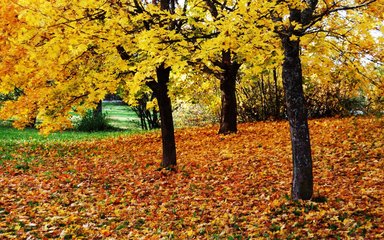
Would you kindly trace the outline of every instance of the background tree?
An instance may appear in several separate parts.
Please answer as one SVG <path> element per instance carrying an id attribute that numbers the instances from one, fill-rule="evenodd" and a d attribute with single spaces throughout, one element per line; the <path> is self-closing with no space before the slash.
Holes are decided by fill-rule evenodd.
<path id="1" fill-rule="evenodd" d="M 154 98 L 153 94 L 144 92 L 140 98 L 138 100 L 138 104 L 132 108 L 139 117 L 140 118 L 141 128 L 144 130 L 159 128 L 158 116 L 158 112 L 157 108 L 154 104 L 153 102 Z"/>
<path id="2" fill-rule="evenodd" d="M 304 84 L 304 88 L 307 99 L 308 112 L 310 117 L 319 117 L 340 115 L 345 116 L 357 111 L 368 113 L 375 111 L 374 101 L 379 95 L 378 87 L 382 84 L 382 79 L 380 76 L 380 69 L 383 64 L 383 55 L 381 50 L 383 45 L 383 37 L 381 33 L 377 31 L 383 25 L 373 12 L 363 11 L 351 11 L 345 14 L 340 13 L 329 16 L 327 22 L 318 25 L 311 31 L 315 31 L 316 37 L 315 39 L 312 34 L 302 38 L 302 53 Z"/>
<path id="3" fill-rule="evenodd" d="M 211 74 L 218 79 L 221 92 L 221 105 L 219 134 L 227 134 L 237 132 L 237 124 L 238 106 L 236 94 L 236 85 L 242 65 L 247 62 L 247 68 L 253 64 L 253 74 L 263 69 L 271 67 L 268 61 L 272 55 L 276 53 L 276 48 L 271 44 L 273 41 L 271 27 L 273 26 L 272 21 L 266 17 L 269 10 L 268 4 L 260 5 L 259 3 L 246 1 L 236 1 L 224 2 L 205 0 L 201 8 L 208 9 L 209 15 L 201 19 L 205 23 L 199 25 L 199 17 L 195 18 L 197 22 L 192 24 L 193 28 L 206 34 L 206 38 L 196 39 L 197 50 L 193 58 L 198 62 L 197 67 L 201 71 Z M 254 9 L 254 11 L 249 11 L 249 9 Z"/>

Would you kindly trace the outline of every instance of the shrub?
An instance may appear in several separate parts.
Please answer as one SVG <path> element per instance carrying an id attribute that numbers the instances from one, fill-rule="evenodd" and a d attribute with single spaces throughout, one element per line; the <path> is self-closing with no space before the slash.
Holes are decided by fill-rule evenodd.
<path id="1" fill-rule="evenodd" d="M 109 124 L 109 123 L 105 113 L 93 113 L 95 112 L 91 110 L 86 113 L 76 125 L 76 129 L 77 131 L 90 132 L 101 131 L 110 130 L 114 128 Z"/>
<path id="2" fill-rule="evenodd" d="M 217 113 L 215 114 L 209 106 L 204 105 L 200 103 L 194 103 L 182 101 L 178 101 L 175 105 L 177 106 L 173 113 L 174 117 L 174 122 L 176 127 L 198 126 L 202 126 L 213 123 L 218 122 L 219 117 Z"/>

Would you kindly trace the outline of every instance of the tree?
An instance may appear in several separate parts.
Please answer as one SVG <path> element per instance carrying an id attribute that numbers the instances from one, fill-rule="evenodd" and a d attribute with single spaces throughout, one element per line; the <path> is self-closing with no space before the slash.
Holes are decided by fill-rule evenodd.
<path id="1" fill-rule="evenodd" d="M 145 76 L 145 85 L 151 89 L 158 102 L 161 122 L 160 122 L 162 137 L 163 156 L 161 164 L 161 167 L 172 167 L 176 165 L 176 147 L 174 133 L 174 128 L 171 101 L 168 86 L 170 82 L 170 76 L 172 65 L 164 59 L 153 59 L 156 61 L 155 74 L 149 77 Z M 117 46 L 117 49 L 122 59 L 128 61 L 135 60 L 142 57 L 142 55 L 149 55 L 158 53 L 166 45 L 169 40 L 171 45 L 173 41 L 178 41 L 170 38 L 171 34 L 177 34 L 177 20 L 173 19 L 171 15 L 175 13 L 175 2 L 172 0 L 161 0 L 158 2 L 154 1 L 153 4 L 159 9 L 154 9 L 155 16 L 160 16 L 164 13 L 166 17 L 160 23 L 156 24 L 156 21 L 161 20 L 150 15 L 149 20 L 145 20 L 140 23 L 138 28 L 153 32 L 151 34 L 159 34 L 158 31 L 166 35 L 164 36 L 159 35 L 155 37 L 160 39 L 160 46 L 156 45 L 154 49 L 150 49 L 154 52 L 150 53 L 147 49 L 148 45 L 143 47 L 130 56 L 122 45 Z M 136 13 L 143 14 L 145 19 L 146 12 L 143 6 L 136 2 Z M 175 50 L 171 48 L 173 55 Z M 139 60 L 140 65 L 144 63 Z M 159 39 L 154 40 L 156 43 Z M 171 14 L 168 17 L 167 14 Z M 138 74 L 135 71 L 134 74 Z"/>
<path id="2" fill-rule="evenodd" d="M 19 97 L 3 103 L 1 109 L 2 119 L 8 119 L 12 116 L 15 120 L 14 125 L 21 127 L 27 126 L 29 121 L 24 120 L 37 117 L 41 123 L 37 126 L 45 133 L 71 127 L 70 112 L 85 113 L 88 109 L 92 109 L 104 96 L 106 92 L 114 90 L 104 84 L 109 81 L 115 81 L 107 74 L 103 75 L 106 66 L 101 63 L 105 57 L 97 54 L 97 45 L 90 41 L 85 41 L 78 29 L 73 28 L 69 31 L 65 31 L 65 26 L 71 27 L 67 22 L 71 15 L 65 13 L 64 9 L 71 13 L 70 9 L 61 2 L 55 3 L 59 6 L 45 2 L 32 2 L 26 7 L 27 1 L 23 1 L 14 15 L 18 21 L 23 23 L 22 27 L 14 26 L 15 34 L 8 37 L 8 41 L 13 43 L 12 49 L 23 49 L 25 54 L 17 55 L 18 59 L 14 72 L 2 74 L 1 79 L 1 89 L 20 89 L 22 93 Z M 60 16 L 60 12 L 51 12 L 60 8 L 65 16 Z M 80 12 L 72 12 L 74 18 Z M 8 26 L 15 23 L 7 21 Z M 73 24 L 78 23 L 73 20 Z M 13 109 L 18 109 L 17 113 Z M 92 18 L 98 15 L 94 14 Z"/>
<path id="3" fill-rule="evenodd" d="M 241 65 L 235 59 L 234 61 L 230 50 L 226 51 L 222 51 L 222 61 L 216 63 L 224 72 L 220 79 L 221 99 L 221 105 L 222 105 L 220 117 L 220 123 L 219 134 L 237 133 L 237 110 L 236 87 L 236 81 L 238 72 Z"/>
<path id="4" fill-rule="evenodd" d="M 11 107 L 12 112 L 2 112 L 1 114 L 3 119 L 8 119 L 15 116 L 17 120 L 12 123 L 17 127 L 23 126 L 32 127 L 36 124 L 36 100 L 27 101 L 26 96 L 27 92 L 24 91 L 23 78 L 29 77 L 30 72 L 23 76 L 18 73 L 20 63 L 26 55 L 26 50 L 24 47 L 15 45 L 14 39 L 18 37 L 18 31 L 21 29 L 27 30 L 28 26 L 17 17 L 17 12 L 21 9 L 11 1 L 7 0 L 2 4 L 0 11 L 0 17 L 2 20 L 0 24 L 2 31 L 0 37 L 0 45 L 2 46 L 0 49 L 0 82 L 1 106 L 4 107 L 7 102 L 16 100 L 20 98 L 20 99 L 24 100 L 20 103 L 26 108 L 22 110 L 18 108 Z"/>
<path id="5" fill-rule="evenodd" d="M 222 119 L 229 119 L 228 126 L 223 132 L 236 130 L 236 99 L 234 90 L 238 71 L 247 76 L 256 76 L 266 69 L 273 69 L 278 66 L 282 48 L 284 52 L 283 70 L 282 74 L 286 97 L 287 113 L 290 123 L 294 165 L 293 198 L 307 199 L 311 197 L 313 181 L 308 125 L 302 86 L 303 76 L 300 52 L 303 48 L 302 40 L 306 35 L 322 33 L 321 23 L 328 26 L 336 12 L 353 10 L 370 5 L 374 0 L 348 5 L 349 1 L 329 2 L 273 1 L 237 1 L 220 3 L 216 1 L 186 1 L 182 7 L 172 0 L 155 1 L 151 3 L 134 0 L 116 1 L 77 0 L 73 1 L 19 0 L 19 9 L 13 17 L 6 17 L 7 42 L 12 42 L 19 58 L 13 71 L 1 71 L 1 93 L 5 94 L 20 88 L 23 94 L 15 99 L 9 99 L 1 105 L 2 118 L 15 117 L 20 126 L 26 126 L 31 116 L 36 116 L 41 122 L 38 127 L 45 133 L 71 127 L 71 112 L 82 113 L 93 108 L 108 94 L 122 89 L 128 93 L 124 98 L 125 102 L 135 103 L 137 95 L 143 88 L 151 88 L 158 101 L 161 119 L 163 144 L 163 160 L 161 165 L 165 167 L 176 165 L 176 156 L 171 99 L 176 93 L 172 92 L 174 83 L 179 82 L 186 72 L 192 69 L 187 64 L 201 62 L 202 70 L 210 69 L 214 74 L 221 73 L 219 77 L 224 95 L 229 110 L 222 113 Z M 9 24 L 14 24 L 16 28 L 9 28 Z M 380 12 L 376 7 L 372 11 Z M 202 85 L 206 82 L 196 82 Z"/>
<path id="6" fill-rule="evenodd" d="M 253 70 L 253 74 L 265 68 L 271 68 L 269 60 L 273 54 L 277 55 L 272 43 L 273 42 L 272 33 L 269 29 L 272 23 L 267 17 L 269 10 L 269 5 L 260 5 L 259 3 L 251 1 L 241 1 L 221 2 L 209 0 L 205 0 L 206 7 L 210 15 L 211 20 L 205 19 L 205 29 L 199 29 L 208 35 L 210 32 L 212 37 L 198 41 L 199 47 L 197 54 L 198 58 L 204 65 L 202 69 L 218 78 L 220 82 L 221 98 L 221 105 L 219 134 L 228 134 L 237 132 L 237 119 L 238 111 L 236 91 L 236 84 L 238 81 L 238 74 L 245 63 L 256 66 Z M 249 9 L 256 9 L 250 12 Z"/>
<path id="7" fill-rule="evenodd" d="M 298 2 L 290 3 L 282 3 L 276 7 L 281 9 L 272 15 L 277 24 L 276 31 L 279 35 L 284 53 L 284 57 L 282 73 L 283 82 L 288 119 L 290 124 L 293 164 L 292 199 L 311 199 L 313 192 L 313 182 L 312 163 L 311 148 L 307 118 L 307 114 L 303 90 L 303 75 L 300 56 L 301 45 L 300 44 L 300 38 L 305 35 L 317 31 L 313 31 L 317 24 L 333 13 L 343 10 L 354 10 L 368 5 L 376 1 L 374 0 L 363 1 L 354 5 L 350 5 L 346 2 L 341 1 L 329 3 L 325 2 L 320 3 L 316 0 L 310 0 L 303 3 Z M 276 13 L 280 11 L 280 15 Z"/>
<path id="8" fill-rule="evenodd" d="M 161 165 L 163 167 L 171 167 L 176 165 L 176 149 L 174 133 L 174 129 L 172 111 L 171 100 L 168 94 L 168 84 L 170 80 L 170 75 L 171 67 L 165 67 L 163 64 L 156 68 L 157 81 L 150 81 L 146 83 L 151 89 L 154 93 L 158 101 L 159 105 L 161 123 L 161 127 L 163 147 L 163 157 Z"/>
<path id="9" fill-rule="evenodd" d="M 311 29 L 316 33 L 305 35 L 301 39 L 301 59 L 303 64 L 304 87 L 307 98 L 307 102 L 309 117 L 314 117 L 336 115 L 348 115 L 357 110 L 367 113 L 375 110 L 377 106 L 374 102 L 380 94 L 379 88 L 383 81 L 380 75 L 380 66 L 383 66 L 384 58 L 382 52 L 384 37 L 377 31 L 384 23 L 377 17 L 381 15 L 369 10 L 377 8 L 377 4 L 372 4 L 364 11 L 349 11 L 345 13 L 336 13 L 327 17 L 326 23 L 318 24 L 315 29 Z"/>
<path id="10" fill-rule="evenodd" d="M 102 100 L 100 100 L 97 104 L 96 108 L 93 110 L 93 117 L 95 118 L 103 114 Z"/>
<path id="11" fill-rule="evenodd" d="M 76 0 L 78 1 L 20 1 L 19 19 L 23 19 L 31 29 L 27 31 L 19 30 L 16 42 L 27 49 L 27 57 L 19 65 L 20 74 L 25 76 L 31 71 L 29 78 L 22 81 L 20 85 L 26 95 L 25 100 L 36 101 L 37 116 L 41 122 L 38 126 L 43 133 L 54 131 L 71 127 L 70 117 L 72 112 L 83 113 L 93 108 L 109 93 L 114 93 L 119 89 L 126 89 L 129 94 L 123 98 L 129 102 L 135 102 L 134 95 L 144 86 L 148 87 L 153 91 L 159 105 L 163 144 L 163 160 L 160 166 L 167 167 L 176 165 L 176 153 L 171 102 L 168 89 L 172 79 L 171 69 L 176 70 L 183 67 L 186 61 L 181 58 L 189 53 L 188 44 L 178 32 L 184 22 L 178 20 L 185 12 L 179 11 L 177 16 L 175 2 L 171 0 L 155 1 L 149 4 L 137 1 L 109 1 L 105 2 Z M 14 101 L 9 101 L 3 105 L 2 111 L 12 116 L 11 108 L 25 109 L 21 98 Z"/>

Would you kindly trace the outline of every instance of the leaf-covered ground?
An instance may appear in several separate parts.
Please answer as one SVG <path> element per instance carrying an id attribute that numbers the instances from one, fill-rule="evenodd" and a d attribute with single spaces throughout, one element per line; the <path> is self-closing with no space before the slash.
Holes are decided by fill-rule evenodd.
<path id="1" fill-rule="evenodd" d="M 310 121 L 314 166 L 315 195 L 313 201 L 290 201 L 291 164 L 290 145 L 287 122 L 265 122 L 239 125 L 239 134 L 227 136 L 218 136 L 214 127 L 180 129 L 176 131 L 178 158 L 177 171 L 158 170 L 161 157 L 160 133 L 91 141 L 41 145 L 35 144 L 23 145 L 13 150 L 3 149 L 2 162 L 0 166 L 0 239 L 49 239 L 53 238 L 68 239 L 203 239 L 293 239 L 297 237 L 301 239 L 383 239 L 384 233 L 384 120 L 375 118 L 319 119 Z"/>

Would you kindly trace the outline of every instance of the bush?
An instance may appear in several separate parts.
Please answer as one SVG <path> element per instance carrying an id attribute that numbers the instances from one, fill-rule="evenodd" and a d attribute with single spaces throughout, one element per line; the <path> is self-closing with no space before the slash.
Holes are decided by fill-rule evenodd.
<path id="1" fill-rule="evenodd" d="M 275 120 L 284 118 L 285 107 L 282 83 L 277 70 L 271 71 L 264 71 L 260 76 L 256 76 L 247 81 L 240 82 L 237 87 L 238 109 L 239 122 L 248 122 L 273 119 Z"/>
<path id="2" fill-rule="evenodd" d="M 106 114 L 101 113 L 97 113 L 95 114 L 93 110 L 89 111 L 88 111 L 76 125 L 76 130 L 78 131 L 89 132 L 102 131 L 114 129 L 109 123 Z"/>
<path id="3" fill-rule="evenodd" d="M 351 90 L 347 87 L 339 84 L 340 83 L 323 84 L 306 81 L 304 82 L 304 86 L 306 101 L 306 105 L 308 112 L 308 116 L 311 118 L 327 117 L 338 116 L 346 116 L 360 114 L 365 114 L 369 112 L 369 107 L 370 103 L 367 98 L 367 94 L 362 91 L 356 90 Z"/>
<path id="4" fill-rule="evenodd" d="M 270 84 L 265 86 L 261 89 L 258 84 L 253 85 L 245 86 L 238 87 L 237 91 L 238 101 L 238 110 L 239 122 L 265 121 L 264 120 L 272 119 L 276 120 L 284 118 L 284 112 L 285 110 L 283 94 L 283 89 L 277 85 L 276 87 Z"/>
<path id="5" fill-rule="evenodd" d="M 219 117 L 218 114 L 213 113 L 209 106 L 204 106 L 203 104 L 179 101 L 175 105 L 177 106 L 173 113 L 174 117 L 174 122 L 176 127 L 200 126 L 202 126 L 213 123 L 218 122 Z"/>

